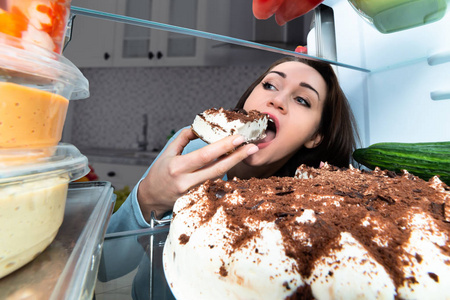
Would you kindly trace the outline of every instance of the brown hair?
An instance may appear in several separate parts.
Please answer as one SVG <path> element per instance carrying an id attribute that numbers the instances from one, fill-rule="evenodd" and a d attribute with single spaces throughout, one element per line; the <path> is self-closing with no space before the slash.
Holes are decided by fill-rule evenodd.
<path id="1" fill-rule="evenodd" d="M 293 57 L 285 57 L 276 61 L 255 81 L 248 88 L 241 97 L 236 106 L 236 109 L 242 109 L 247 99 L 254 89 L 274 67 L 282 63 L 292 61 L 303 63 L 313 68 L 318 71 L 325 81 L 327 86 L 327 97 L 326 97 L 319 127 L 317 133 L 322 134 L 322 140 L 320 144 L 314 148 L 310 149 L 303 147 L 281 168 L 275 172 L 274 176 L 293 176 L 297 167 L 301 164 L 318 167 L 321 161 L 340 167 L 348 167 L 350 163 L 352 154 L 356 146 L 356 140 L 358 136 L 355 120 L 349 104 L 345 95 L 340 87 L 337 77 L 332 67 L 328 63 L 291 56 Z"/>

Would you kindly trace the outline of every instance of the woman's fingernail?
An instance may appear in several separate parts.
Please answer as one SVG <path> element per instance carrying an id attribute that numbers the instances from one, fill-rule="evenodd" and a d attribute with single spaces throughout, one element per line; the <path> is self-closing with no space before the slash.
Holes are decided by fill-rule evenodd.
<path id="1" fill-rule="evenodd" d="M 259 151 L 259 150 L 258 146 L 254 145 L 252 147 L 247 150 L 247 154 L 250 155 L 251 155 Z"/>
<path id="2" fill-rule="evenodd" d="M 241 136 L 237 137 L 237 138 L 233 140 L 233 145 L 236 146 L 240 145 L 245 142 L 245 140 L 243 136 Z"/>

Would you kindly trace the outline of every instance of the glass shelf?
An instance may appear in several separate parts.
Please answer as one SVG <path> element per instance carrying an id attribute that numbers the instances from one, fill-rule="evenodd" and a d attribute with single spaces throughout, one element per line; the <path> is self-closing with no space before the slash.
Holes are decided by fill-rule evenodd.
<path id="1" fill-rule="evenodd" d="M 370 72 L 370 70 L 363 68 L 343 63 L 292 51 L 264 44 L 236 38 L 214 33 L 181 27 L 142 19 L 105 12 L 74 6 L 72 6 L 71 11 L 72 13 L 96 18 L 138 26 L 181 34 L 214 40 L 221 42 L 255 49 L 268 51 L 274 53 L 308 58 L 309 59 L 323 61 L 338 66 L 364 72 Z"/>
<path id="2" fill-rule="evenodd" d="M 89 9 L 73 5 L 70 10 L 75 14 L 137 26 L 218 41 L 218 46 L 228 46 L 260 50 L 276 54 L 296 56 L 314 60 L 324 61 L 333 65 L 366 73 L 377 73 L 399 68 L 409 65 L 423 63 L 433 66 L 437 60 L 440 63 L 450 61 L 450 40 L 444 29 L 450 22 L 450 17 L 448 11 L 442 20 L 416 28 L 391 34 L 382 34 L 361 20 L 351 8 L 346 1 L 341 3 L 337 0 L 327 0 L 322 3 L 335 5 L 339 2 L 335 11 L 336 29 L 338 45 L 340 49 L 338 59 L 334 60 L 296 52 L 271 44 L 260 43 L 216 33 L 192 29 L 128 16 Z M 354 20 L 346 23 L 346 18 Z"/>

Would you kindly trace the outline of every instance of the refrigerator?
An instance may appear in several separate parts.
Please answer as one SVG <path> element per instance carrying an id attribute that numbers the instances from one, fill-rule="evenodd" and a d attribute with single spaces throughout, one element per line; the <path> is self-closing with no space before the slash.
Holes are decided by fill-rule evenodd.
<path id="1" fill-rule="evenodd" d="M 445 32 L 450 25 L 450 16 L 448 12 L 438 21 L 421 26 L 389 33 L 382 33 L 360 16 L 347 0 L 327 0 L 322 3 L 332 8 L 334 16 L 334 30 L 336 53 L 336 61 L 365 69 L 365 71 L 357 71 L 343 67 L 336 67 L 342 87 L 348 98 L 358 123 L 362 146 L 366 147 L 377 142 L 430 142 L 450 140 L 450 63 L 450 36 Z"/>
<path id="2" fill-rule="evenodd" d="M 145 19 L 128 18 L 105 12 L 100 13 L 79 7 L 72 7 L 73 13 L 144 27 L 193 36 L 235 46 L 251 48 L 276 54 L 302 56 L 331 63 L 337 74 L 342 88 L 348 99 L 356 119 L 360 136 L 359 147 L 366 147 L 377 142 L 408 142 L 412 143 L 446 141 L 450 141 L 450 37 L 445 29 L 450 28 L 450 15 L 448 11 L 440 20 L 425 25 L 389 33 L 381 33 L 360 16 L 347 0 L 325 0 L 314 13 L 313 22 L 299 25 L 301 31 L 309 30 L 306 47 L 309 51 L 305 54 L 295 52 L 293 48 L 282 48 L 260 42 L 242 39 L 232 35 L 226 35 L 164 24 Z M 104 298 L 112 288 L 122 287 L 125 294 L 139 298 L 138 291 L 147 299 L 173 299 L 170 289 L 166 283 L 162 266 L 161 255 L 169 228 L 167 224 L 153 229 L 107 234 L 95 293 L 98 300 Z M 118 253 L 133 258 L 131 263 L 118 257 Z M 299 41 L 299 46 L 305 41 Z M 250 22 L 248 26 L 255 25 Z"/>
<path id="3" fill-rule="evenodd" d="M 330 63 L 334 68 L 356 118 L 360 139 L 359 147 L 365 147 L 380 142 L 403 142 L 412 143 L 450 141 L 450 33 L 450 14 L 447 10 L 440 19 L 421 26 L 383 33 L 367 22 L 350 4 L 351 0 L 324 0 L 321 5 L 308 15 L 307 21 L 297 23 L 293 22 L 281 29 L 282 41 L 304 46 L 308 49 L 306 53 L 295 52 L 295 48 L 283 47 L 264 42 L 266 26 L 259 22 L 262 35 L 253 40 L 247 40 L 238 36 L 208 32 L 156 22 L 151 19 L 142 19 L 73 6 L 72 13 L 105 20 L 215 41 L 214 47 L 225 50 L 216 53 L 227 52 L 226 44 L 242 48 L 251 48 L 270 54 L 299 56 Z M 44 299 L 111 299 L 111 294 L 116 299 L 174 299 L 165 277 L 162 261 L 162 252 L 169 229 L 170 220 L 151 220 L 152 228 L 105 234 L 109 218 L 114 208 L 115 196 L 110 182 L 85 182 L 70 183 L 63 224 L 54 242 L 43 255 L 18 272 L 0 281 L 0 298 L 8 297 L 13 294 L 18 297 L 30 295 L 30 291 L 39 291 Z M 229 23 L 233 28 L 233 13 L 227 14 L 228 9 L 232 12 L 232 6 L 244 2 L 248 8 L 251 0 L 202 0 L 193 2 L 200 7 L 197 11 L 207 13 L 201 6 L 209 2 L 224 13 L 212 16 L 216 25 L 226 21 L 223 16 L 231 16 Z M 118 7 L 123 8 L 133 0 L 81 0 L 94 6 L 106 7 L 108 3 L 112 11 L 117 12 Z M 306 40 L 296 41 L 289 35 L 297 30 L 307 34 Z M 169 0 L 156 0 L 154 8 L 163 7 L 167 13 Z M 104 53 L 101 67 L 112 66 L 109 53 Z M 247 13 L 248 27 L 239 30 L 253 30 L 256 23 L 252 22 L 251 13 Z M 431 4 L 437 2 L 450 4 L 448 0 L 415 0 L 419 2 Z M 88 28 L 101 45 L 105 36 L 95 36 L 95 28 Z M 231 57 L 228 62 L 240 63 L 245 62 L 245 58 Z M 163 54 L 158 52 L 148 54 L 150 60 L 155 56 L 158 60 Z M 188 15 L 192 10 L 178 10 L 179 15 Z M 140 42 L 139 36 L 131 36 L 131 42 Z M 159 40 L 171 40 L 168 36 L 160 35 Z M 173 60 L 175 65 L 180 66 L 182 60 Z M 42 170 L 31 169 L 29 173 L 34 174 Z M 112 28 L 111 23 L 101 23 L 108 28 Z M 87 166 L 87 160 L 83 160 L 83 171 Z M 391 4 L 395 0 L 383 0 Z M 88 46 L 84 45 L 87 52 L 91 51 Z M 124 61 L 116 62 L 117 67 Z M 193 48 L 196 44 L 189 40 Z M 142 60 L 137 60 L 137 65 L 141 64 Z"/>
<path id="4" fill-rule="evenodd" d="M 99 14 L 94 11 L 77 7 L 71 8 L 74 13 L 166 31 L 190 35 L 243 47 L 247 47 L 283 55 L 296 55 L 325 61 L 333 64 L 342 88 L 348 99 L 356 119 L 361 140 L 358 147 L 366 147 L 377 142 L 427 142 L 450 141 L 450 36 L 445 29 L 450 28 L 450 14 L 447 12 L 442 19 L 425 25 L 389 33 L 381 33 L 362 18 L 347 0 L 324 0 L 320 8 L 314 12 L 314 23 L 308 24 L 307 54 L 298 53 L 291 49 L 280 48 L 266 44 L 211 32 L 205 32 L 158 23 L 150 20 L 131 19 L 103 12 Z M 139 298 L 134 287 L 146 284 L 146 288 L 140 289 L 145 299 L 174 299 L 166 283 L 162 269 L 161 252 L 169 229 L 168 225 L 149 230 L 106 235 L 104 253 L 111 252 L 111 256 L 104 255 L 101 262 L 99 279 L 96 286 L 96 296 L 99 300 L 108 290 L 121 284 L 126 285 L 125 292 Z M 120 252 L 130 257 L 130 248 L 137 251 L 132 255 L 134 262 L 124 267 L 117 255 Z M 128 247 L 136 241 L 136 236 L 140 247 Z"/>

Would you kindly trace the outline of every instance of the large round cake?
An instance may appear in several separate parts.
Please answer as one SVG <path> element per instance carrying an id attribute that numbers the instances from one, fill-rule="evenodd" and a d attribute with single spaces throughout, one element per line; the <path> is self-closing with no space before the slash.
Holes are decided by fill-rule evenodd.
<path id="1" fill-rule="evenodd" d="M 450 299 L 450 189 L 436 177 L 426 182 L 406 172 L 401 175 L 377 169 L 369 173 L 353 168 L 345 170 L 326 165 L 319 169 L 302 166 L 297 170 L 296 178 L 279 178 L 221 181 L 208 181 L 177 200 L 169 235 L 165 245 L 163 258 L 166 277 L 174 294 L 179 300 L 198 299 Z"/>

